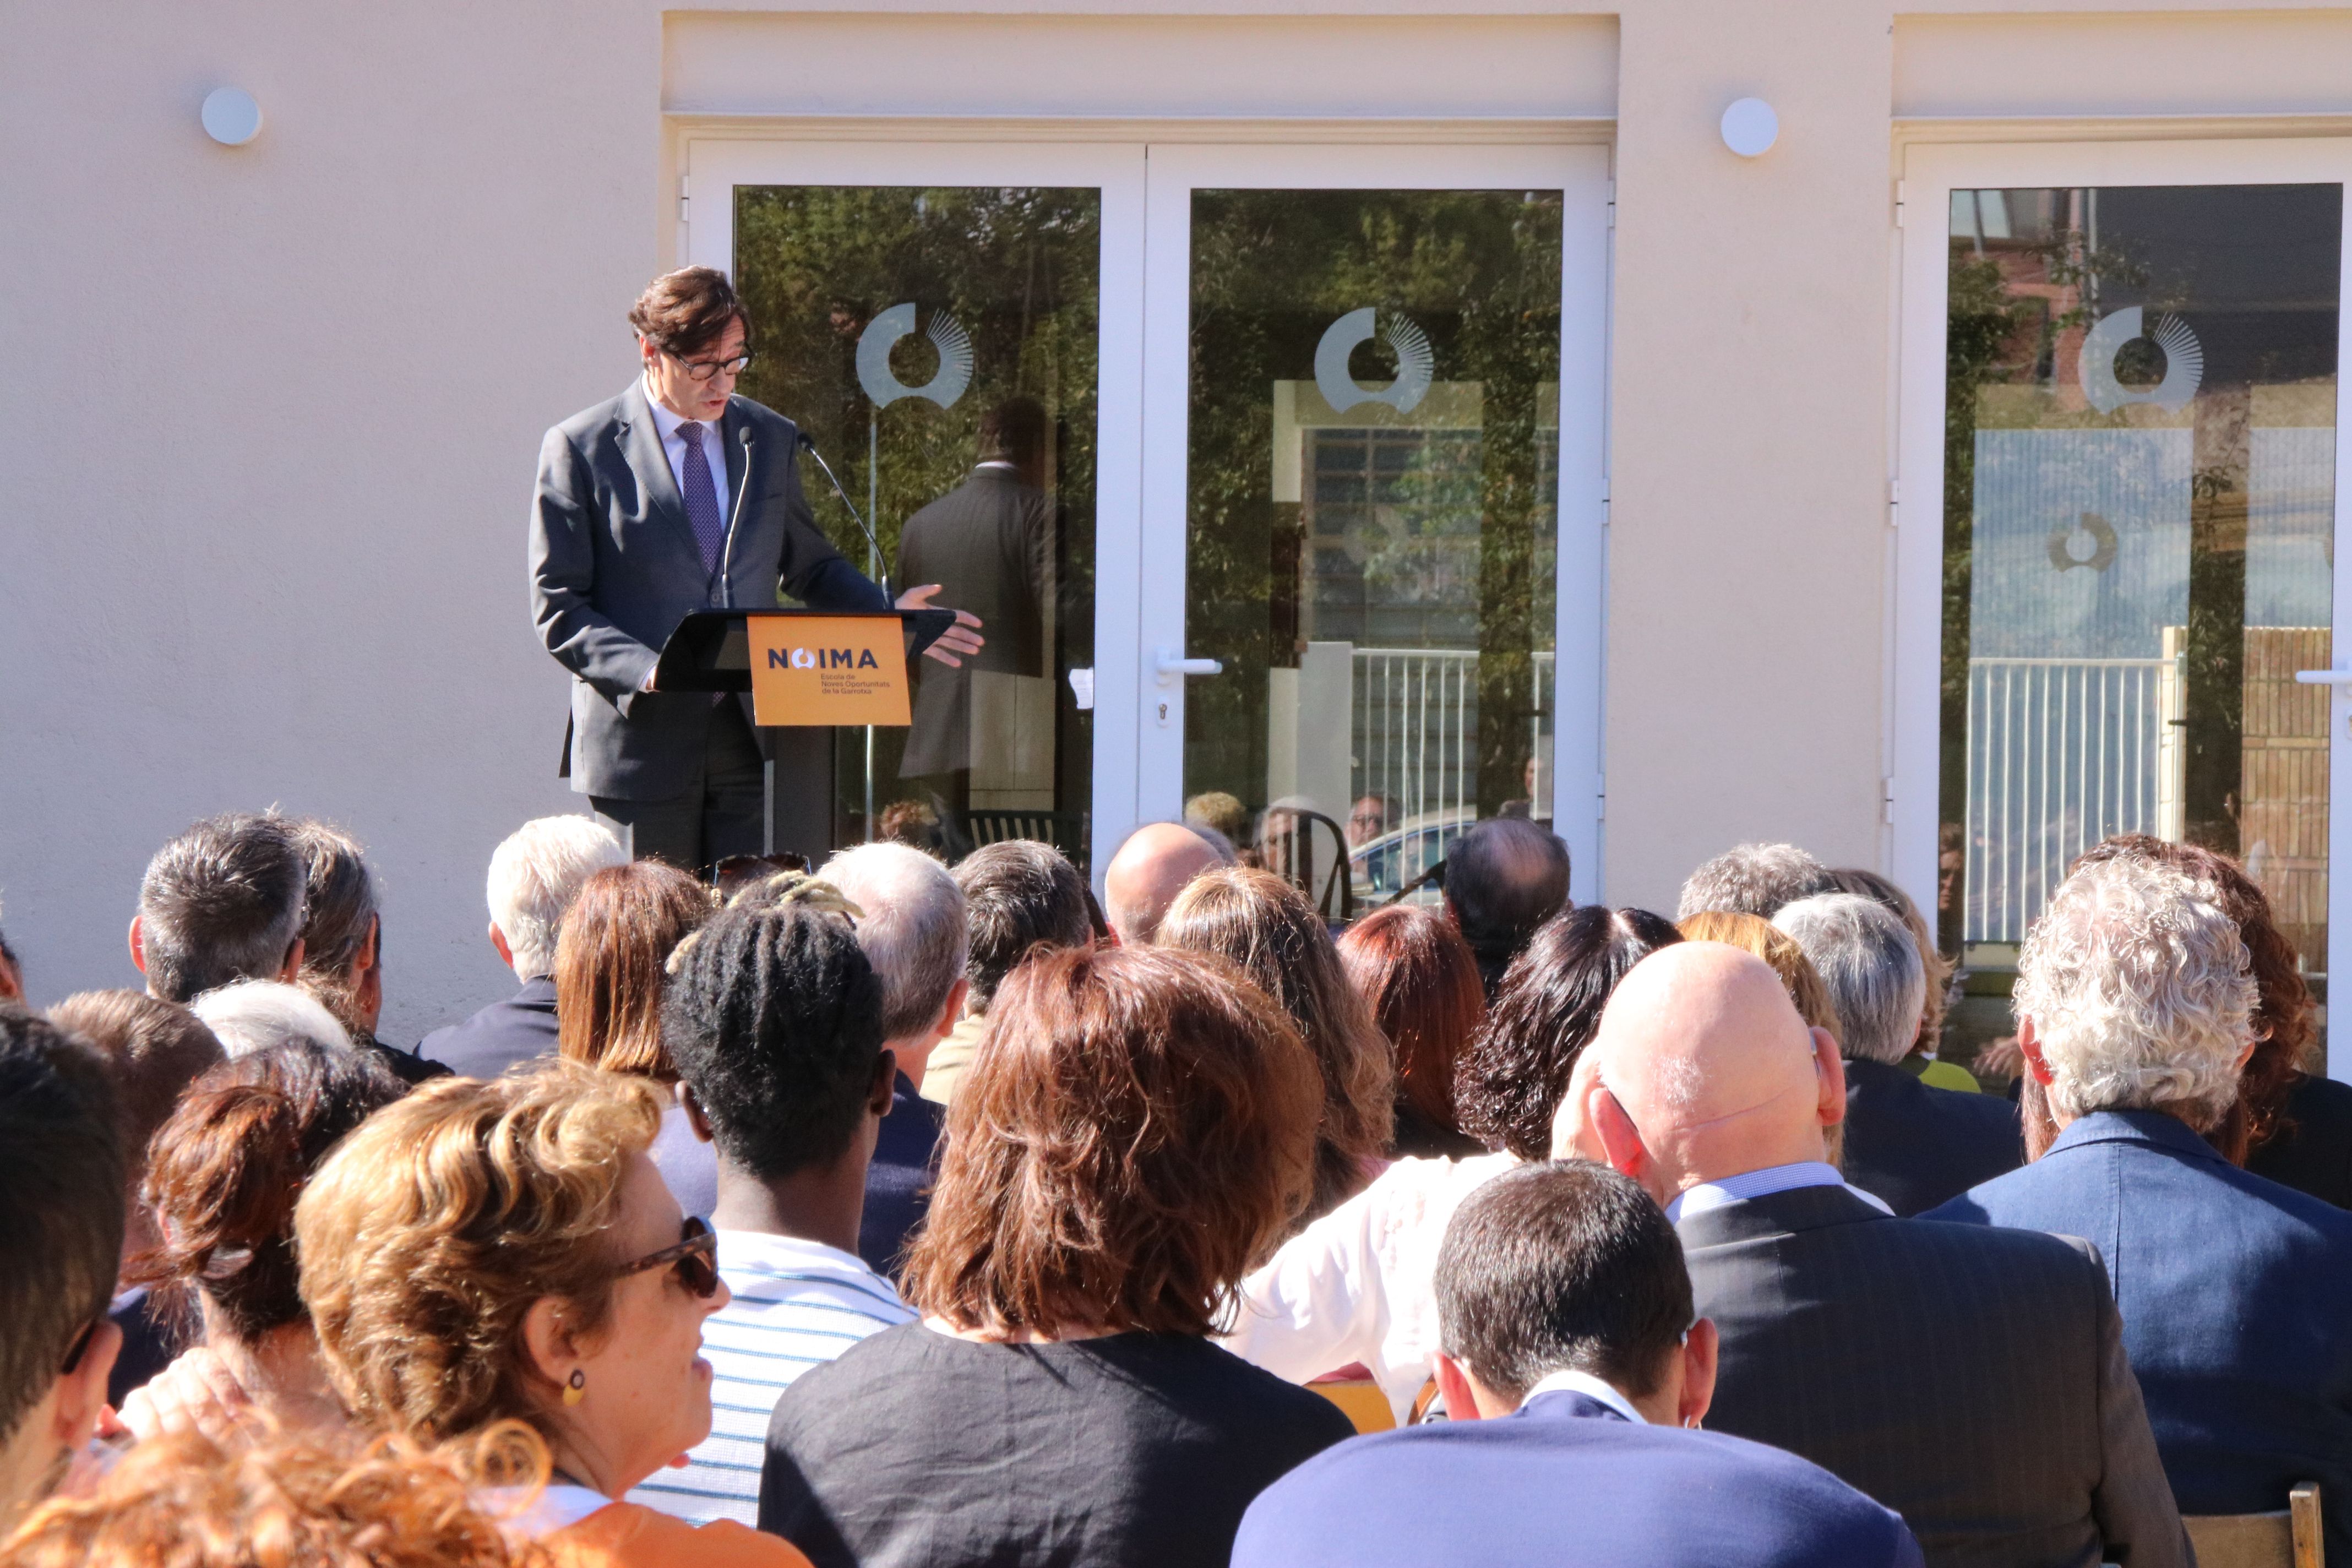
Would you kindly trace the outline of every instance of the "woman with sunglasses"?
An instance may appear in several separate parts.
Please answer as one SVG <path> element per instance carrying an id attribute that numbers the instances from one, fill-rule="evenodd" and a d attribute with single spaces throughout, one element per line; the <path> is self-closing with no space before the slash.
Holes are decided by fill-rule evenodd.
<path id="1" fill-rule="evenodd" d="M 509 1528 L 570 1568 L 693 1562 L 735 1568 L 782 1568 L 805 1562 L 792 1547 L 726 1521 L 698 1529 L 618 1499 L 702 1441 L 711 1427 L 711 1366 L 699 1355 L 703 1321 L 730 1300 L 715 1268 L 713 1236 L 702 1220 L 684 1216 L 646 1152 L 660 1125 L 660 1100 L 646 1082 L 556 1061 L 540 1071 L 489 1081 L 442 1079 L 373 1118 L 320 1168 L 296 1211 L 302 1285 L 333 1384 L 362 1425 L 432 1445 L 469 1436 L 501 1420 L 521 1420 L 544 1438 L 553 1461 L 551 1485 L 515 1505 Z"/>

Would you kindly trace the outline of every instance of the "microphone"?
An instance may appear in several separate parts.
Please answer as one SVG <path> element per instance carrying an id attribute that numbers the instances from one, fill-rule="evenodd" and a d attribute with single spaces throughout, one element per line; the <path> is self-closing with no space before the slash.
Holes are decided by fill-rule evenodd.
<path id="1" fill-rule="evenodd" d="M 891 592 L 887 560 L 880 549 L 876 536 L 857 511 L 837 477 L 818 449 L 814 437 L 803 427 L 798 431 L 798 443 L 814 459 L 862 533 L 867 539 L 875 559 L 882 567 L 880 587 L 886 599 L 895 607 L 896 597 Z"/>
<path id="2" fill-rule="evenodd" d="M 731 609 L 731 552 L 732 537 L 740 516 L 747 489 L 754 432 L 747 423 L 739 430 L 739 440 L 744 451 L 743 472 L 739 482 L 735 503 L 730 509 L 724 538 L 720 573 L 721 607 Z"/>

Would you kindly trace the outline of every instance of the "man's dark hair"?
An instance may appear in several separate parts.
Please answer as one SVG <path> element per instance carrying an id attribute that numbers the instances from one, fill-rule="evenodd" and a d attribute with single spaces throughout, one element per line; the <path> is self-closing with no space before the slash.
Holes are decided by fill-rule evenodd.
<path id="1" fill-rule="evenodd" d="M 847 918 L 785 893 L 785 902 L 741 902 L 716 915 L 676 957 L 664 994 L 662 1037 L 677 1069 L 708 1116 L 718 1150 L 733 1165 L 763 1181 L 837 1161 L 855 1137 L 875 1084 L 883 1041 L 883 990 Z"/>
<path id="2" fill-rule="evenodd" d="M 149 988 L 157 997 L 184 1003 L 213 988 L 241 979 L 277 979 L 302 924 L 307 870 L 289 822 L 272 814 L 228 814 L 199 821 L 158 851 L 146 868 L 140 893 L 141 938 Z"/>
<path id="3" fill-rule="evenodd" d="M 80 1042 L 16 1003 L 0 1003 L 0 1443 L 11 1436 L 59 1376 L 79 1338 L 107 1310 L 115 1288 L 124 1228 L 124 1162 L 114 1096 L 104 1065 Z"/>
<path id="4" fill-rule="evenodd" d="M 120 1114 L 128 1181 L 140 1178 L 150 1142 L 194 1080 L 225 1060 L 224 1049 L 208 1026 L 183 1004 L 164 1002 L 132 989 L 79 992 L 47 1009 L 48 1020 L 90 1046 L 110 1072 Z"/>
<path id="5" fill-rule="evenodd" d="M 1491 996 L 1502 971 L 1540 927 L 1567 905 L 1571 867 L 1566 844 L 1553 833 L 1522 818 L 1491 818 L 1474 825 L 1447 852 L 1443 877 L 1444 895 L 1457 926 L 1477 957 Z"/>
<path id="6" fill-rule="evenodd" d="M 1052 846 L 1027 840 L 1005 840 L 980 847 L 955 867 L 952 873 L 966 900 L 969 942 L 967 966 L 973 1011 L 984 1011 L 1005 977 L 1037 946 L 1080 947 L 1094 940 L 1085 882 L 1069 861 Z"/>
<path id="7" fill-rule="evenodd" d="M 1493 1392 L 1516 1401 L 1549 1374 L 1570 1369 L 1599 1377 L 1635 1399 L 1655 1393 L 1668 1357 L 1694 1320 L 1693 1291 L 1678 1237 L 1660 1209 L 1635 1182 L 1598 1163 L 1570 1161 L 1521 1166 L 1479 1186 L 1456 1211 L 1441 1245 L 1433 1274 L 1443 1348 Z"/>
<path id="8" fill-rule="evenodd" d="M 633 304 L 627 318 L 635 330 L 663 351 L 684 360 L 716 348 L 730 321 L 741 321 L 745 332 L 745 348 L 748 353 L 751 328 L 749 314 L 726 274 L 706 267 L 688 267 L 656 278 Z"/>
<path id="9" fill-rule="evenodd" d="M 979 422 L 979 448 L 983 460 L 1010 461 L 1024 467 L 1043 458 L 1049 422 L 1045 406 L 1034 398 L 1015 395 L 982 413 Z"/>

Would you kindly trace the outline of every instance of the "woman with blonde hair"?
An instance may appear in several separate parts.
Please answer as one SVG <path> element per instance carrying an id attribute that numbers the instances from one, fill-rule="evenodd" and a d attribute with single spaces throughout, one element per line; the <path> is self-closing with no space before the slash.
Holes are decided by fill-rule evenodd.
<path id="1" fill-rule="evenodd" d="M 477 1438 L 500 1422 L 522 1421 L 548 1445 L 554 1480 L 509 1527 L 578 1568 L 688 1562 L 753 1568 L 802 1563 L 793 1548 L 727 1521 L 698 1529 L 620 1498 L 703 1440 L 711 1427 L 711 1367 L 699 1354 L 703 1321 L 730 1299 L 714 1264 L 714 1236 L 702 1220 L 685 1217 L 646 1154 L 660 1121 L 660 1098 L 646 1080 L 560 1063 L 493 1080 L 440 1079 L 380 1113 L 344 1143 L 312 1179 L 296 1211 L 302 1287 L 333 1386 L 362 1426 L 428 1446 Z"/>
<path id="2" fill-rule="evenodd" d="M 1392 1131 L 1394 1080 L 1391 1049 L 1347 974 L 1328 930 L 1302 891 L 1274 873 L 1241 866 L 1206 870 L 1189 883 L 1171 904 L 1154 940 L 1158 946 L 1213 954 L 1234 963 L 1287 1014 L 1314 1056 L 1323 1085 L 1323 1108 L 1317 1139 L 1314 1196 L 1297 1221 L 1302 1225 L 1328 1212 L 1370 1184 L 1383 1167 Z"/>

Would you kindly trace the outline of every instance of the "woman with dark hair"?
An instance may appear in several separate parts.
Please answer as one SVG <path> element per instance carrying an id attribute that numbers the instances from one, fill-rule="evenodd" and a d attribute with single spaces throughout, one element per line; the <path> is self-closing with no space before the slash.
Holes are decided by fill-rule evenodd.
<path id="1" fill-rule="evenodd" d="M 2311 1072 L 2315 1035 L 2315 1005 L 2293 944 L 2275 924 L 2266 895 L 2237 862 L 2207 847 L 2126 834 L 2095 845 L 2076 862 L 2076 866 L 2131 857 L 2169 866 L 2212 886 L 2218 907 L 2240 927 L 2256 984 L 2255 1048 L 2240 1074 L 2237 1100 L 2207 1139 L 2231 1162 L 2261 1176 L 2352 1209 L 2352 1086 Z M 2027 1073 L 2021 1081 L 2030 1148 L 2038 1152 L 2054 1134 L 2037 1085 Z"/>
<path id="2" fill-rule="evenodd" d="M 1460 1130 L 1454 1107 L 1455 1067 L 1485 1017 L 1486 1000 L 1475 956 L 1452 922 L 1429 908 L 1400 904 L 1382 908 L 1353 924 L 1337 942 L 1338 951 L 1349 982 L 1370 1008 L 1375 1025 L 1392 1045 L 1396 1073 L 1395 1127 L 1389 1152 L 1392 1156 L 1463 1157 L 1484 1152 L 1484 1146 Z"/>
<path id="3" fill-rule="evenodd" d="M 1310 1189 L 1320 1087 L 1312 1058 L 1283 1012 L 1223 963 L 1157 948 L 1049 951 L 1013 972 L 992 1006 L 992 1031 L 950 1110 L 948 1147 L 928 1223 L 908 1262 L 907 1292 L 925 1318 L 875 1334 L 799 1376 L 779 1399 L 768 1434 L 759 1522 L 825 1564 L 999 1563 L 1224 1565 L 1247 1503 L 1279 1475 L 1352 1432 L 1338 1407 L 1234 1359 L 1206 1337 L 1233 1312 L 1239 1279 L 1281 1235 Z"/>
<path id="4" fill-rule="evenodd" d="M 148 1384 L 131 1394 L 121 1415 L 142 1439 L 194 1424 L 226 1437 L 256 1413 L 278 1427 L 341 1427 L 343 1413 L 325 1378 L 311 1321 L 299 1290 L 292 1227 L 297 1199 L 331 1151 L 375 1110 L 402 1098 L 408 1087 L 371 1055 L 299 1042 L 273 1047 L 220 1065 L 196 1079 L 152 1141 L 144 1193 L 163 1240 L 131 1261 L 129 1280 L 155 1289 L 163 1305 L 195 1316 L 202 1342 Z"/>
<path id="5" fill-rule="evenodd" d="M 1597 1028 L 1601 1009 L 1623 974 L 1650 952 L 1683 939 L 1670 921 L 1647 910 L 1591 905 L 1566 910 L 1543 925 L 1507 971 L 1494 1006 L 1457 1071 L 1455 1100 L 1464 1130 L 1488 1148 L 1505 1151 L 1523 1160 L 1544 1160 L 1549 1150 L 1551 1123 L 1579 1056 Z"/>
<path id="6" fill-rule="evenodd" d="M 1368 1370 L 1402 1422 L 1428 1380 L 1429 1353 L 1440 1347 L 1433 1280 L 1436 1252 L 1456 1205 L 1478 1185 L 1523 1161 L 1547 1158 L 1553 1116 L 1610 994 L 1632 966 L 1658 948 L 1682 940 L 1669 922 L 1649 911 L 1593 907 L 1570 909 L 1545 923 L 1507 968 L 1493 1006 L 1457 1068 L 1454 1100 L 1463 1129 L 1496 1152 L 1465 1159 L 1400 1159 L 1365 1191 L 1305 1229 L 1244 1284 L 1244 1312 L 1226 1343 L 1256 1364 L 1300 1383 L 1358 1364 Z"/>
<path id="7" fill-rule="evenodd" d="M 1299 1217 L 1302 1224 L 1328 1212 L 1368 1184 L 1380 1171 L 1391 1139 L 1393 1110 L 1393 1071 L 1391 1048 L 1345 972 L 1328 928 L 1300 889 L 1271 872 L 1239 866 L 1207 869 L 1189 883 L 1171 904 L 1154 939 L 1155 945 L 1216 955 L 1234 963 L 1288 1015 L 1318 1064 L 1323 1088 L 1312 1198 Z"/>
<path id="8" fill-rule="evenodd" d="M 657 860 L 642 860 L 598 871 L 589 878 L 563 919 L 557 942 L 554 974 L 561 1057 L 583 1065 L 646 1079 L 661 1089 L 665 1103 L 679 1075 L 661 1039 L 661 1005 L 667 963 L 674 950 L 713 914 L 710 890 L 697 879 Z M 688 1214 L 707 1215 L 716 1202 L 716 1163 L 710 1146 L 696 1138 L 679 1108 L 669 1103 L 650 1157 Z"/>

